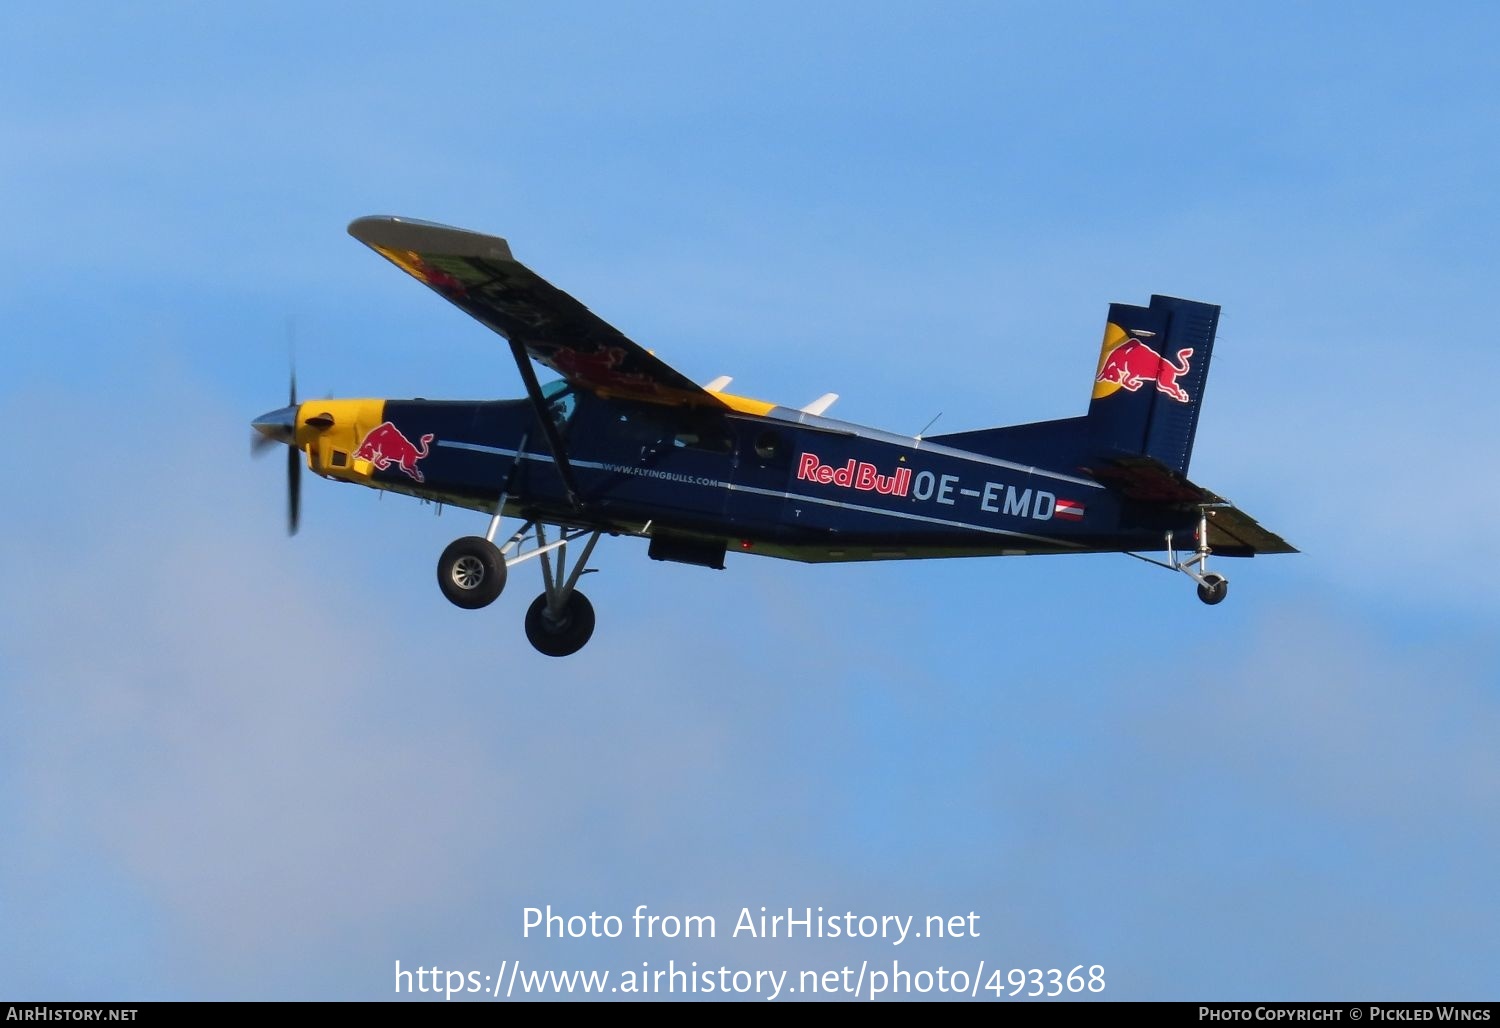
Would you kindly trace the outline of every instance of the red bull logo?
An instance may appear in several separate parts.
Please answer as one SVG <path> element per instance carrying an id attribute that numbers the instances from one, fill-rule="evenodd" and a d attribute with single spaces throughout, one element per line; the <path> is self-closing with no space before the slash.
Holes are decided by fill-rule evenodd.
<path id="1" fill-rule="evenodd" d="M 836 467 L 823 463 L 816 454 L 805 452 L 799 456 L 796 477 L 801 480 L 822 484 L 830 484 L 857 490 L 904 497 L 908 495 L 912 473 L 909 468 L 900 468 L 890 475 L 880 475 L 875 465 L 850 459 L 844 466 Z"/>
<path id="2" fill-rule="evenodd" d="M 1188 374 L 1193 348 L 1178 350 L 1174 364 L 1147 344 L 1142 337 L 1149 337 L 1151 333 L 1130 333 L 1111 322 L 1106 329 L 1104 348 L 1093 394 L 1095 398 L 1105 397 L 1120 387 L 1135 393 L 1146 382 L 1154 382 L 1156 389 L 1178 402 L 1188 403 L 1191 396 L 1177 383 L 1177 377 Z"/>
<path id="3" fill-rule="evenodd" d="M 435 437 L 430 433 L 422 436 L 420 450 L 390 422 L 386 421 L 366 434 L 353 456 L 354 461 L 369 461 L 376 470 L 385 471 L 394 463 L 407 475 L 418 483 L 424 482 L 424 475 L 417 466 L 417 462 L 429 455 L 429 445 Z"/>
<path id="4" fill-rule="evenodd" d="M 401 250 L 376 245 L 374 249 L 409 274 L 452 299 L 463 298 L 467 292 L 465 284 L 451 272 L 427 260 L 415 251 Z"/>
<path id="5" fill-rule="evenodd" d="M 621 389 L 632 392 L 657 392 L 657 385 L 651 377 L 643 373 L 622 370 L 629 357 L 622 347 L 602 346 L 591 352 L 581 352 L 569 346 L 558 346 L 547 359 L 547 363 L 570 381 L 576 380 L 592 386 Z"/>

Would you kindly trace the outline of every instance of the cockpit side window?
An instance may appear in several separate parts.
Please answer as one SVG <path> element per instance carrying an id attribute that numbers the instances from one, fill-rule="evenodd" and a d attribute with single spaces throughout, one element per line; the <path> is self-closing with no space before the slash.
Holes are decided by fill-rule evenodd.
<path id="1" fill-rule="evenodd" d="M 697 449 L 715 453 L 730 453 L 733 449 L 733 441 L 728 431 L 719 425 L 707 424 L 692 424 L 679 427 L 674 436 L 674 447 Z"/>
<path id="2" fill-rule="evenodd" d="M 565 432 L 576 410 L 577 404 L 577 396 L 571 385 L 564 380 L 558 379 L 542 385 L 541 393 L 549 414 L 559 430 Z"/>

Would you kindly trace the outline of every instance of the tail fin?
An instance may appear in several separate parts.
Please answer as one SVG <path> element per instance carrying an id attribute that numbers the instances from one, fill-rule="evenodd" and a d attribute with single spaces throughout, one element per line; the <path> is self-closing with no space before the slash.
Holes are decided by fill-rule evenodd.
<path id="1" fill-rule="evenodd" d="M 1220 310 L 1217 305 L 1153 295 L 1149 307 L 1111 304 L 1087 419 L 1093 449 L 1099 453 L 1144 454 L 1185 475 L 1188 468 Z"/>

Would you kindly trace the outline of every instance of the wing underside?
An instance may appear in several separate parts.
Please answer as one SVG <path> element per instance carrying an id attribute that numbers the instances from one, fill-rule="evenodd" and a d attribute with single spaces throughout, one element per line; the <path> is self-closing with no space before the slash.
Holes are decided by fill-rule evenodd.
<path id="1" fill-rule="evenodd" d="M 669 405 L 726 408 L 726 402 L 661 361 L 600 318 L 572 296 L 555 287 L 515 260 L 505 239 L 405 218 L 365 217 L 350 223 L 350 234 L 491 329 L 524 349 L 527 355 L 556 372 L 573 385 L 601 395 Z"/>

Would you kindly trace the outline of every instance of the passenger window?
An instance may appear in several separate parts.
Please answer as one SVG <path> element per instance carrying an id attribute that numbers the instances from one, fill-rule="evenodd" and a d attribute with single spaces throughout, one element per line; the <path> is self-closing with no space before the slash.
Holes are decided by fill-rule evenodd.
<path id="1" fill-rule="evenodd" d="M 730 453 L 733 448 L 732 440 L 728 433 L 720 429 L 698 427 L 679 430 L 674 437 L 674 446 L 680 448 L 690 448 L 715 453 Z"/>

